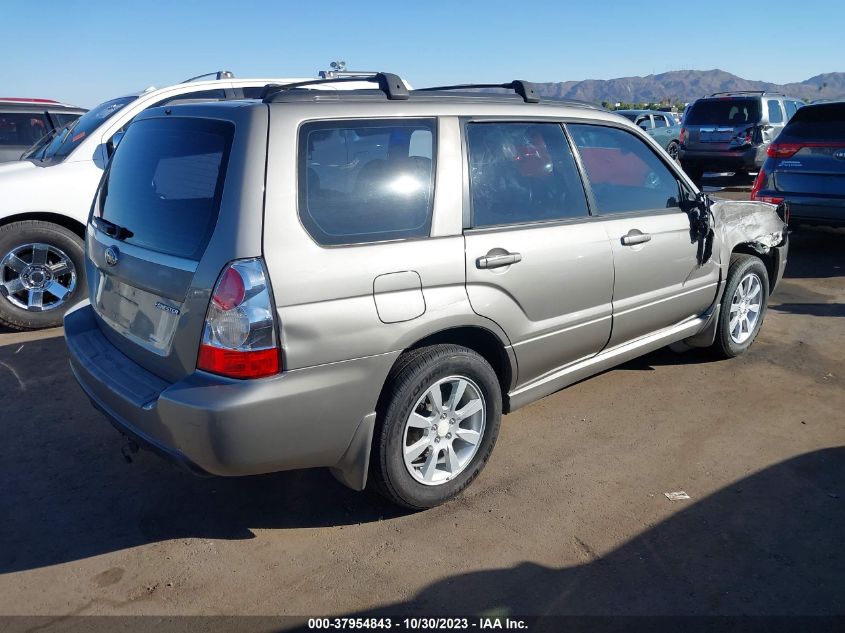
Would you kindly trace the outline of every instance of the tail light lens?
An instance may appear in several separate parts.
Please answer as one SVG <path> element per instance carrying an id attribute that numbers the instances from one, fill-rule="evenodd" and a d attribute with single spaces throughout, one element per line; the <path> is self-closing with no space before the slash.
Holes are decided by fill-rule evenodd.
<path id="1" fill-rule="evenodd" d="M 275 310 L 272 304 L 266 273 L 261 259 L 250 259 L 231 262 L 225 267 L 216 284 L 208 309 L 197 364 L 198 369 L 233 378 L 258 378 L 276 374 L 281 370 L 280 353 L 275 324 Z"/>
<path id="2" fill-rule="evenodd" d="M 760 192 L 764 187 L 766 183 L 767 175 L 761 167 L 752 187 L 750 196 L 752 200 L 770 203 L 771 204 L 779 205 L 785 201 L 783 197 L 760 195 Z"/>
<path id="3" fill-rule="evenodd" d="M 767 156 L 775 158 L 787 158 L 792 156 L 802 149 L 803 145 L 795 143 L 772 143 L 767 150 Z"/>
<path id="4" fill-rule="evenodd" d="M 682 127 L 679 134 L 679 143 L 684 146 L 686 139 L 687 135 L 687 131 L 685 127 Z"/>
<path id="5" fill-rule="evenodd" d="M 751 200 L 757 200 L 760 189 L 761 190 L 766 178 L 766 173 L 761 167 L 753 184 L 750 195 Z"/>

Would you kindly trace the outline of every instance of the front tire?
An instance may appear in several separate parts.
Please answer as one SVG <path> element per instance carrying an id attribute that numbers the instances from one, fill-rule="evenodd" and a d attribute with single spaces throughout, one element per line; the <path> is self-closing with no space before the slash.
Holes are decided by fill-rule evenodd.
<path id="1" fill-rule="evenodd" d="M 64 227 L 44 221 L 26 220 L 11 223 L 0 227 L 0 324 L 18 330 L 30 330 L 61 326 L 64 315 L 68 308 L 86 296 L 83 242 L 79 237 Z"/>
<path id="2" fill-rule="evenodd" d="M 713 348 L 716 354 L 723 358 L 733 358 L 746 351 L 756 339 L 763 322 L 769 294 L 768 273 L 762 261 L 757 257 L 745 254 L 736 254 L 732 256 L 725 289 L 721 304 L 718 327 Z"/>
<path id="3" fill-rule="evenodd" d="M 394 503 L 414 510 L 435 507 L 456 496 L 471 483 L 484 467 L 495 445 L 501 422 L 501 391 L 498 379 L 490 364 L 475 351 L 456 345 L 438 345 L 411 351 L 398 361 L 387 382 L 378 414 L 379 423 L 374 439 L 372 465 L 373 479 L 380 492 Z"/>

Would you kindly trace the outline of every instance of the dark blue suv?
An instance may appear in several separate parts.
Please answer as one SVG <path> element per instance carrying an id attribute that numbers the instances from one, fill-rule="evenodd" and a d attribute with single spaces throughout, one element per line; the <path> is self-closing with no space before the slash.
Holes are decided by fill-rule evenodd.
<path id="1" fill-rule="evenodd" d="M 845 102 L 832 102 L 805 106 L 798 111 L 767 150 L 768 157 L 758 174 L 752 190 L 752 199 L 777 204 L 787 201 L 791 225 L 806 224 L 837 226 L 845 226 Z"/>

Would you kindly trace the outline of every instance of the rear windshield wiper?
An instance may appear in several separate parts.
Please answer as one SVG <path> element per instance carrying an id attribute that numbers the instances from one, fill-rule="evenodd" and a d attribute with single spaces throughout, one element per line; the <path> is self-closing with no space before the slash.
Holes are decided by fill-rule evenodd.
<path id="1" fill-rule="evenodd" d="M 133 236 L 133 232 L 126 228 L 104 219 L 100 217 L 94 217 L 94 223 L 97 228 L 113 238 L 122 241 Z"/>

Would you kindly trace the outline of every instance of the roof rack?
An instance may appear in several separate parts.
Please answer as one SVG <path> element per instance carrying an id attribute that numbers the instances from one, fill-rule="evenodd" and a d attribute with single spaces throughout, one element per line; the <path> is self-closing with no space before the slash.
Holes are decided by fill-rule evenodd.
<path id="1" fill-rule="evenodd" d="M 230 71 L 223 70 L 214 72 L 207 73 L 190 78 L 183 81 L 182 84 L 191 82 L 208 77 L 213 77 L 217 80 L 234 78 L 236 76 Z"/>
<path id="2" fill-rule="evenodd" d="M 286 84 L 269 84 L 265 86 L 262 95 L 262 101 L 271 102 L 276 95 L 288 90 L 315 85 L 366 81 L 377 84 L 379 89 L 386 95 L 389 100 L 405 100 L 409 99 L 409 93 L 402 79 L 398 76 L 391 73 L 377 72 L 377 73 L 348 76 L 329 77 Z"/>
<path id="3" fill-rule="evenodd" d="M 776 95 L 782 95 L 782 93 L 775 91 L 769 91 L 765 90 L 761 91 L 749 91 L 735 90 L 737 91 L 732 91 L 716 92 L 709 95 L 711 97 L 719 96 L 738 95 L 765 95 L 769 94 Z"/>
<path id="4" fill-rule="evenodd" d="M 423 88 L 414 90 L 417 92 L 432 91 L 465 90 L 471 89 L 500 88 L 513 91 L 523 98 L 524 102 L 529 103 L 540 103 L 540 98 L 531 82 L 520 80 L 513 80 L 512 82 L 500 84 L 461 84 Z"/>
<path id="5" fill-rule="evenodd" d="M 344 69 L 340 70 L 336 69 L 325 71 L 319 71 L 318 76 L 323 79 L 330 79 L 346 77 L 355 77 L 359 78 L 364 77 L 369 77 L 378 74 L 378 71 L 348 71 Z"/>

